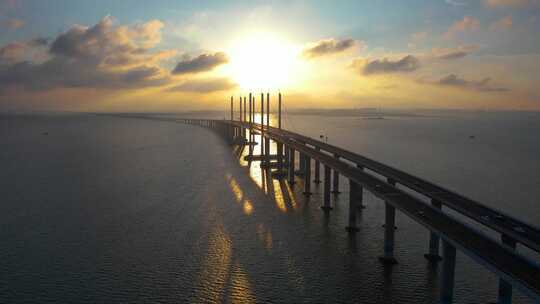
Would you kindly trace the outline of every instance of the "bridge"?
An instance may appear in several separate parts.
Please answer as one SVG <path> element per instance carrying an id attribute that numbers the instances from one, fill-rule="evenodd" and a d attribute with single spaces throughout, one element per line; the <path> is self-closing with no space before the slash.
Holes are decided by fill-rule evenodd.
<path id="1" fill-rule="evenodd" d="M 399 262 L 394 258 L 395 226 L 396 209 L 425 227 L 429 232 L 429 241 L 425 258 L 431 263 L 442 262 L 442 272 L 440 276 L 440 303 L 453 303 L 454 278 L 457 249 L 496 274 L 499 278 L 498 303 L 512 303 L 512 288 L 516 288 L 540 304 L 540 265 L 518 252 L 518 246 L 525 246 L 536 254 L 540 253 L 540 230 L 535 227 L 471 199 L 423 179 L 358 154 L 310 137 L 282 129 L 281 122 L 281 93 L 278 97 L 278 117 L 277 126 L 270 126 L 270 94 L 261 94 L 259 112 L 254 95 L 249 94 L 249 98 L 240 98 L 238 112 L 234 108 L 234 101 L 231 96 L 229 120 L 174 118 L 158 118 L 210 128 L 230 144 L 248 148 L 249 153 L 245 158 L 248 162 L 259 161 L 262 168 L 273 178 L 286 179 L 291 186 L 295 184 L 297 175 L 301 177 L 304 196 L 310 196 L 312 183 L 323 183 L 323 199 L 321 209 L 329 214 L 332 210 L 331 195 L 340 195 L 340 177 L 347 178 L 349 183 L 348 225 L 344 228 L 350 233 L 358 231 L 356 223 L 356 211 L 363 208 L 363 190 L 369 191 L 385 203 L 384 246 L 381 251 L 380 262 L 389 265 Z M 469 221 L 450 215 L 444 208 L 457 212 Z M 480 227 L 487 229 L 493 234 L 498 235 L 498 239 L 480 231 Z M 256 145 L 260 145 L 259 154 L 254 154 Z M 271 151 L 273 141 L 276 151 Z M 300 158 L 297 167 L 296 155 Z M 235 113 L 239 114 L 236 120 Z"/>

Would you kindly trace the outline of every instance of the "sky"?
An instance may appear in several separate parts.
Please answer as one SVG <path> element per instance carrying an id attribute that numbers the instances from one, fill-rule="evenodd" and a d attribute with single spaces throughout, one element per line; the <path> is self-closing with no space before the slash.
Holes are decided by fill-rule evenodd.
<path id="1" fill-rule="evenodd" d="M 230 96 L 236 98 L 252 93 L 271 92 L 273 97 L 280 90 L 288 108 L 467 109 L 478 110 L 540 110 L 540 0 L 438 0 L 374 1 L 255 1 L 93 0 L 0 0 L 0 111 L 84 111 L 161 112 L 228 108 Z"/>

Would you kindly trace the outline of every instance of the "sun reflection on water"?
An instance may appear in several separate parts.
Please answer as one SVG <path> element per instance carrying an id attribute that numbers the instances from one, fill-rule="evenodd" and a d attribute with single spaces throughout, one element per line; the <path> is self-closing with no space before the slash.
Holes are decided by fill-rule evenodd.
<path id="1" fill-rule="evenodd" d="M 228 174 L 224 177 L 228 180 L 229 186 L 234 195 L 236 200 L 238 203 L 242 203 L 242 209 L 245 215 L 250 215 L 253 211 L 253 205 L 251 201 L 247 198 L 246 198 L 244 193 L 241 189 L 239 184 L 234 177 L 233 177 L 229 174 Z"/>
<path id="2" fill-rule="evenodd" d="M 230 300 L 229 298 L 230 303 L 256 303 L 256 299 L 252 292 L 248 276 L 241 266 L 237 261 L 233 266 L 231 277 L 232 277 L 231 284 L 231 288 Z"/>
<path id="3" fill-rule="evenodd" d="M 232 191 L 236 198 L 237 202 L 241 202 L 244 196 L 243 192 L 240 187 L 238 183 L 231 175 L 227 175 L 226 177 L 229 182 L 229 185 Z"/>
<path id="4" fill-rule="evenodd" d="M 231 243 L 229 236 L 220 228 L 216 228 L 212 232 L 208 241 L 208 250 L 202 262 L 202 268 L 196 280 L 195 286 L 197 287 L 194 301 L 189 302 L 199 302 L 203 301 L 210 302 L 219 302 L 224 292 L 225 285 L 229 276 L 229 270 L 231 258 Z"/>
<path id="5" fill-rule="evenodd" d="M 248 275 L 237 260 L 233 259 L 233 252 L 231 239 L 219 223 L 212 231 L 208 240 L 208 249 L 202 261 L 202 268 L 197 277 L 195 283 L 195 293 L 194 298 L 190 299 L 189 303 L 219 303 L 223 302 L 232 303 L 256 303 L 256 299 L 253 293 Z"/>
<path id="6" fill-rule="evenodd" d="M 246 199 L 244 202 L 243 206 L 243 210 L 244 214 L 249 215 L 253 212 L 253 206 L 250 201 Z"/>
<path id="7" fill-rule="evenodd" d="M 279 210 L 283 212 L 287 212 L 287 208 L 285 200 L 283 196 L 283 192 L 281 188 L 281 185 L 279 180 L 274 179 L 273 182 L 274 195 L 274 199 Z"/>
<path id="8" fill-rule="evenodd" d="M 298 209 L 298 204 L 296 200 L 296 198 L 292 189 L 288 183 L 284 183 L 284 187 L 286 190 L 288 195 L 289 201 L 293 209 L 296 210 Z"/>

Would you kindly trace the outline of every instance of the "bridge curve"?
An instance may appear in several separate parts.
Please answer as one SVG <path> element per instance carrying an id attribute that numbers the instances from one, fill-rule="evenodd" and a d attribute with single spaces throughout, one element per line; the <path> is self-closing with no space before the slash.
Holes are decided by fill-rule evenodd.
<path id="1" fill-rule="evenodd" d="M 311 180 L 311 160 L 315 161 L 317 180 L 320 163 L 324 166 L 324 203 L 321 209 L 330 210 L 330 170 L 334 171 L 334 182 L 338 174 L 348 178 L 350 183 L 349 223 L 348 230 L 354 233 L 356 226 L 355 212 L 362 199 L 361 193 L 364 188 L 385 202 L 386 210 L 385 223 L 385 249 L 381 261 L 385 263 L 396 263 L 393 253 L 395 209 L 399 210 L 431 231 L 430 251 L 425 257 L 433 261 L 440 259 L 438 238 L 442 239 L 441 303 L 452 303 L 456 249 L 460 250 L 499 276 L 500 280 L 499 293 L 499 303 L 511 303 L 512 286 L 516 287 L 536 301 L 540 301 L 540 267 L 537 262 L 523 256 L 516 251 L 516 244 L 522 244 L 536 252 L 540 253 L 540 230 L 535 227 L 473 200 L 425 180 L 363 156 L 303 135 L 282 129 L 244 121 L 193 119 L 178 119 L 179 122 L 212 128 L 232 144 L 253 146 L 256 134 L 261 136 L 260 144 L 265 146 L 258 158 L 265 167 L 288 171 L 288 177 L 295 172 L 294 153 L 299 152 L 301 161 L 301 170 L 305 174 L 304 185 L 304 193 L 309 194 Z M 501 234 L 501 242 L 497 241 L 457 218 L 444 213 L 440 208 L 446 206 L 479 223 Z M 431 199 L 431 204 L 397 187 L 397 183 Z M 277 144 L 277 152 L 270 156 L 269 145 L 263 141 L 271 140 Z M 364 170 L 364 168 L 386 178 L 386 181 Z"/>

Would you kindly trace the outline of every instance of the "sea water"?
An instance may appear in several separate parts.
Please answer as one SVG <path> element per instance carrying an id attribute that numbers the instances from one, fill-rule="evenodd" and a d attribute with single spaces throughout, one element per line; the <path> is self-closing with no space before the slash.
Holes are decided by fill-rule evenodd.
<path id="1" fill-rule="evenodd" d="M 312 185 L 314 195 L 307 199 L 301 194 L 302 187 L 291 188 L 284 182 L 266 180 L 257 164 L 248 165 L 241 156 L 245 152 L 232 148 L 208 129 L 165 121 L 85 114 L 1 114 L 0 122 L 0 303 L 139 303 L 156 302 L 179 303 L 437 303 L 440 269 L 426 262 L 423 256 L 428 246 L 428 231 L 398 212 L 395 255 L 400 264 L 388 268 L 378 263 L 377 257 L 382 253 L 383 239 L 384 203 L 365 192 L 366 209 L 358 214 L 360 231 L 354 236 L 347 235 L 348 196 L 346 179 L 342 178 L 342 194 L 333 200 L 334 210 L 327 216 L 320 210 L 322 186 Z M 283 122 L 285 128 L 324 140 L 435 182 L 533 224 L 539 223 L 540 173 L 540 116 L 536 113 L 515 113 L 431 112 L 412 115 L 381 115 L 380 119 L 368 119 L 364 116 L 303 113 L 285 115 Z M 496 300 L 498 281 L 496 276 L 458 251 L 455 288 L 456 303 L 485 303 Z M 517 291 L 513 293 L 515 303 L 533 303 Z M 224 116 L 219 114 L 194 113 L 191 117 Z"/>

